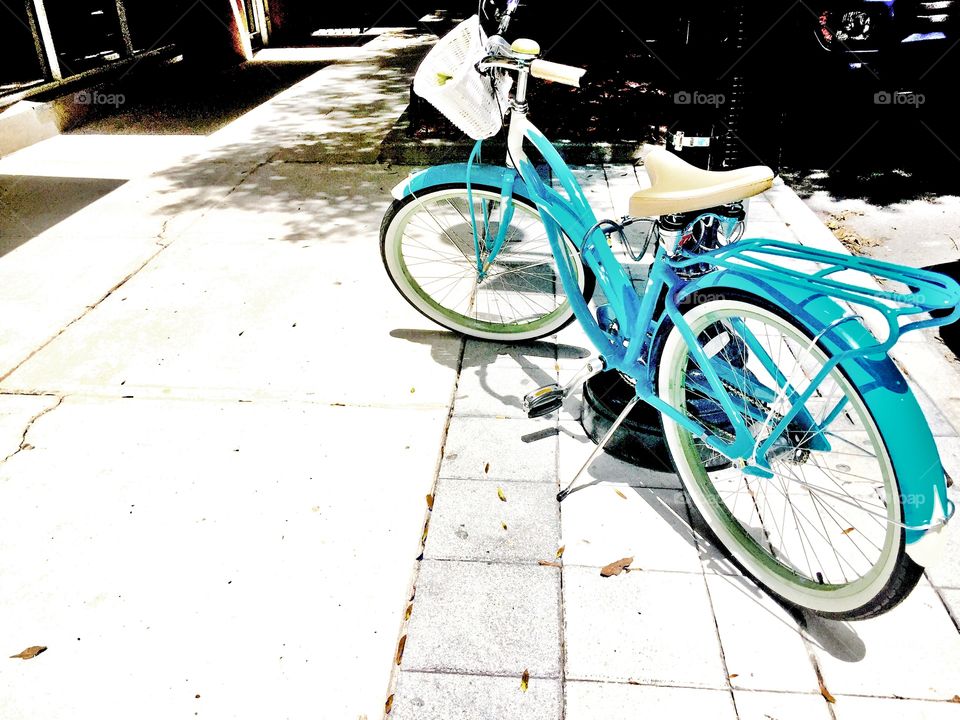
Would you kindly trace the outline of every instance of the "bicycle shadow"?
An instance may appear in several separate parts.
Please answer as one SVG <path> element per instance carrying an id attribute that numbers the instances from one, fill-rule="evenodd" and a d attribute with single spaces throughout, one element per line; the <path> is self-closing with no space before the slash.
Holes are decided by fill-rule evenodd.
<path id="1" fill-rule="evenodd" d="M 594 462 L 572 491 L 571 495 L 588 487 L 611 482 L 610 478 L 623 478 L 631 469 L 642 476 L 642 484 L 637 486 L 634 479 L 628 487 L 637 495 L 680 537 L 687 541 L 699 555 L 704 571 L 733 587 L 756 607 L 799 636 L 808 644 L 844 662 L 857 662 L 866 658 L 867 648 L 851 623 L 825 619 L 805 610 L 799 609 L 770 594 L 751 579 L 740 564 L 717 542 L 687 494 L 681 487 L 673 470 L 653 458 L 649 468 L 636 468 L 603 452 Z M 569 429 L 561 422 L 557 432 L 581 444 L 584 459 L 590 452 L 594 444 L 590 439 Z M 667 492 L 678 492 L 683 496 L 685 514 L 681 514 L 661 496 Z M 765 604 L 765 599 L 772 601 L 783 613 L 778 613 Z M 626 493 L 625 481 L 613 480 Z M 563 486 L 570 478 L 560 477 Z"/>
<path id="2" fill-rule="evenodd" d="M 504 392 L 502 387 L 498 387 L 493 374 L 519 371 L 525 379 L 523 389 L 528 390 L 558 382 L 558 362 L 585 359 L 590 356 L 585 349 L 577 346 L 541 341 L 514 344 L 464 339 L 459 345 L 459 354 L 455 356 L 450 350 L 450 338 L 455 336 L 453 332 L 429 330 L 397 329 L 390 332 L 391 337 L 431 347 L 431 357 L 439 365 L 458 371 L 462 383 L 466 373 L 473 374 L 481 390 L 490 398 L 499 401 L 506 408 L 521 411 L 524 392 Z"/>

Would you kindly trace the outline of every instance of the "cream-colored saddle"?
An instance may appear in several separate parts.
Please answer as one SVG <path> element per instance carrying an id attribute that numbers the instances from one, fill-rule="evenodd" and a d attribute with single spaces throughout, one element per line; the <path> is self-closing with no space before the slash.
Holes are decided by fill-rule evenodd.
<path id="1" fill-rule="evenodd" d="M 765 166 L 755 166 L 729 171 L 706 171 L 691 165 L 665 149 L 657 147 L 646 156 L 644 163 L 649 175 L 651 187 L 634 193 L 630 199 L 629 212 L 631 216 L 659 216 L 705 209 L 741 200 L 763 192 L 771 187 L 774 177 L 773 171 Z"/>

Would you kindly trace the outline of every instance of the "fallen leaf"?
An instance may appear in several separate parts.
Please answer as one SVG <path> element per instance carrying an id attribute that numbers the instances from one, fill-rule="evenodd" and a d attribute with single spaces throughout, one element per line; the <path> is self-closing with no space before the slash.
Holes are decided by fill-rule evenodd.
<path id="1" fill-rule="evenodd" d="M 428 509 L 428 510 L 432 511 L 434 503 L 434 496 L 431 494 L 427 494 L 426 497 L 426 501 Z"/>
<path id="2" fill-rule="evenodd" d="M 400 666 L 407 638 L 406 634 L 400 639 L 396 653 L 395 660 L 396 664 Z"/>
<path id="3" fill-rule="evenodd" d="M 618 489 L 615 490 L 615 491 L 617 495 L 626 500 L 628 498 L 627 497 L 623 492 Z"/>
<path id="4" fill-rule="evenodd" d="M 631 678 L 632 679 L 628 679 L 627 683 L 630 685 L 633 685 L 638 686 L 642 684 L 640 682 L 636 680 Z"/>
<path id="5" fill-rule="evenodd" d="M 953 703 L 960 704 L 960 695 L 954 695 L 953 698 L 948 701 L 949 703 Z"/>
<path id="6" fill-rule="evenodd" d="M 503 490 L 503 489 L 498 487 L 497 489 L 497 493 L 498 497 L 502 502 L 506 502 L 508 500 L 507 499 Z"/>
<path id="7" fill-rule="evenodd" d="M 844 536 L 845 535 L 848 535 L 855 531 L 855 528 L 851 527 L 843 531 Z"/>
<path id="8" fill-rule="evenodd" d="M 561 563 L 553 561 L 545 560 L 538 560 L 538 565 L 543 566 L 554 567 L 561 568 L 562 567 Z"/>
<path id="9" fill-rule="evenodd" d="M 738 677 L 739 676 L 738 673 L 733 673 L 728 675 L 728 679 L 733 679 Z"/>
<path id="10" fill-rule="evenodd" d="M 425 523 L 423 531 L 421 540 L 421 544 L 425 544 L 426 541 L 428 536 L 429 526 L 429 522 Z"/>
<path id="11" fill-rule="evenodd" d="M 634 557 L 629 557 L 627 558 L 623 558 L 607 565 L 601 569 L 600 574 L 604 577 L 617 576 L 633 562 Z"/>
<path id="12" fill-rule="evenodd" d="M 528 691 L 529 683 L 529 672 L 525 669 L 522 675 L 521 680 L 520 689 L 524 692 Z"/>
<path id="13" fill-rule="evenodd" d="M 824 684 L 821 679 L 819 682 L 820 691 L 822 695 L 827 702 L 831 704 L 835 704 L 836 700 L 829 691 Z"/>
<path id="14" fill-rule="evenodd" d="M 490 464 L 488 461 L 485 465 L 484 470 L 484 474 L 489 474 Z"/>
<path id="15" fill-rule="evenodd" d="M 10 656 L 11 658 L 15 658 L 27 660 L 34 658 L 48 649 L 46 646 L 31 646 L 16 655 Z"/>
<path id="16" fill-rule="evenodd" d="M 415 387 L 411 387 L 410 389 L 410 393 L 413 394 L 416 392 Z"/>
<path id="17" fill-rule="evenodd" d="M 565 549 L 565 545 L 557 549 L 556 555 L 557 559 L 561 559 L 564 553 Z"/>
<path id="18" fill-rule="evenodd" d="M 392 707 L 394 699 L 394 695 L 392 693 L 387 699 L 385 703 L 385 714 L 390 714 Z"/>
<path id="19" fill-rule="evenodd" d="M 413 608 L 413 604 L 409 604 L 407 609 L 405 613 L 405 621 L 409 620 L 412 614 Z"/>
<path id="20" fill-rule="evenodd" d="M 502 521 L 501 523 L 502 529 L 506 531 L 508 528 L 507 524 L 506 523 Z"/>

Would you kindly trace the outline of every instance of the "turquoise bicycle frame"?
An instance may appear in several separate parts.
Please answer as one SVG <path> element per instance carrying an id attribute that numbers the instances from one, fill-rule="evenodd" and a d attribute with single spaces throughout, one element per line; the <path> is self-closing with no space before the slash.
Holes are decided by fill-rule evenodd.
<path id="1" fill-rule="evenodd" d="M 895 417 L 902 431 L 885 438 L 891 457 L 900 469 L 917 460 L 932 466 L 898 474 L 901 485 L 908 552 L 923 566 L 935 553 L 933 540 L 952 513 L 937 449 L 919 405 L 887 353 L 904 331 L 950 322 L 959 316 L 960 288 L 951 280 L 932 273 L 771 240 L 744 240 L 692 257 L 669 257 L 660 246 L 641 294 L 614 255 L 580 184 L 549 140 L 522 115 L 511 122 L 509 146 L 514 168 L 478 163 L 482 141 L 477 143 L 467 163 L 441 165 L 413 174 L 393 190 L 398 199 L 446 184 L 483 185 L 500 189 L 506 220 L 512 212 L 510 199 L 519 196 L 533 202 L 541 214 L 565 292 L 575 316 L 609 369 L 620 371 L 634 380 L 638 396 L 721 454 L 747 460 L 746 473 L 770 478 L 767 453 L 789 424 L 799 422 L 812 432 L 813 448 L 829 449 L 829 442 L 803 407 L 820 380 L 839 366 L 868 402 L 871 411 Z M 709 359 L 682 315 L 686 305 L 705 294 L 745 294 L 782 308 L 809 331 L 831 357 L 804 394 L 787 385 L 783 390 L 793 405 L 759 448 L 735 401 L 723 386 L 723 369 Z M 668 330 L 676 326 L 706 378 L 702 390 L 722 407 L 736 433 L 728 443 L 659 398 L 655 390 L 659 352 Z M 563 247 L 562 235 L 568 236 L 596 277 L 620 330 L 615 335 L 604 330 L 584 299 Z M 844 270 L 877 276 L 905 285 L 911 292 L 893 293 L 834 278 Z M 508 221 L 493 240 L 477 226 L 490 218 L 472 218 L 478 271 L 482 276 L 481 241 L 489 259 L 501 249 Z M 885 319 L 889 335 L 881 342 L 866 328 L 860 315 L 842 306 L 869 307 Z M 547 186 L 521 148 L 523 139 L 528 140 L 545 160 L 560 188 Z M 715 269 L 693 280 L 684 279 L 677 271 L 705 262 Z M 773 377 L 781 378 L 775 364 L 756 342 L 748 344 Z M 949 311 L 948 317 L 899 324 L 902 318 L 934 310 Z M 785 266 L 794 261 L 813 261 L 824 267 L 812 275 Z M 821 424 L 827 427 L 843 408 L 841 400 Z M 760 386 L 753 389 L 759 399 L 771 389 Z"/>

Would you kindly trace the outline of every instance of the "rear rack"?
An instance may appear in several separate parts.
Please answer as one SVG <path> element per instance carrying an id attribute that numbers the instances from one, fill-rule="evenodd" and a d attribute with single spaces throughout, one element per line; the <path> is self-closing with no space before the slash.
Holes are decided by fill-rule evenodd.
<path id="1" fill-rule="evenodd" d="M 814 291 L 829 297 L 879 312 L 887 324 L 889 333 L 876 350 L 888 351 L 904 332 L 948 324 L 960 318 L 960 285 L 949 277 L 924 270 L 905 267 L 881 261 L 832 252 L 776 240 L 750 239 L 740 241 L 708 252 L 684 256 L 669 263 L 679 270 L 702 262 L 724 269 L 746 271 L 753 279 L 767 279 L 773 284 L 786 284 Z M 877 284 L 876 278 L 906 286 L 908 292 L 885 290 Z M 905 320 L 915 315 L 928 315 L 923 319 Z M 847 273 L 844 278 L 835 277 L 841 273 Z"/>

